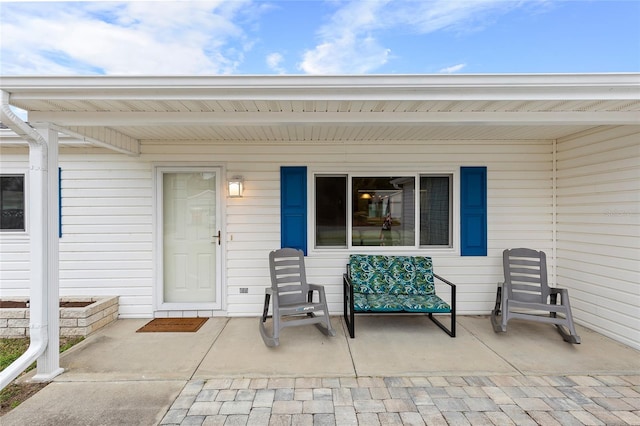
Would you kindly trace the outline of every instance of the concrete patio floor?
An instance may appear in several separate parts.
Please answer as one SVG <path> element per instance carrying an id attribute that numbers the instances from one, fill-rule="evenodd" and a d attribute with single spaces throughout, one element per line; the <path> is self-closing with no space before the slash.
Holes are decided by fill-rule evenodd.
<path id="1" fill-rule="evenodd" d="M 210 318 L 197 333 L 135 333 L 147 320 L 120 320 L 96 333 L 61 356 L 61 365 L 66 371 L 43 390 L 0 419 L 2 425 L 81 424 L 367 424 L 459 424 L 544 424 L 543 418 L 561 424 L 640 424 L 640 352 L 580 326 L 581 345 L 566 344 L 551 325 L 512 320 L 507 333 L 494 334 L 487 316 L 459 316 L 457 338 L 450 338 L 423 316 L 361 316 L 356 318 L 356 339 L 349 339 L 342 317 L 331 317 L 337 336 L 327 338 L 312 326 L 283 329 L 278 348 L 265 347 L 258 332 L 258 318 Z M 448 402 L 439 403 L 439 398 L 394 398 L 394 387 L 401 387 L 410 393 L 447 392 Z M 378 408 L 358 404 L 365 388 L 370 400 L 378 387 L 387 389 Z M 522 401 L 507 392 L 497 396 L 490 393 L 502 388 L 518 387 Z M 619 405 L 599 404 L 596 394 L 605 399 L 615 393 Z M 553 396 L 572 401 L 554 408 L 551 402 Z M 467 389 L 466 400 L 455 393 L 470 386 L 478 388 L 474 391 Z M 538 409 L 525 409 L 537 399 Z M 490 408 L 474 407 L 483 400 Z M 297 390 L 304 391 L 297 405 Z M 582 388 L 589 389 L 579 395 L 573 394 Z M 408 406 L 396 407 L 395 399 Z M 282 389 L 291 389 L 289 397 Z"/>

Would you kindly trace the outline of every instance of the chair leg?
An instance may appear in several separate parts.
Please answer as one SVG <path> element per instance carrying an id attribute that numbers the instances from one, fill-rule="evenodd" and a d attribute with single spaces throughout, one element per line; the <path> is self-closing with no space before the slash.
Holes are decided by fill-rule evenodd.
<path id="1" fill-rule="evenodd" d="M 314 324 L 323 334 L 332 337 L 334 337 L 336 334 L 335 330 L 332 327 L 327 315 L 326 314 L 326 318 L 323 323 L 318 323 Z"/>
<path id="2" fill-rule="evenodd" d="M 344 320 L 351 338 L 355 338 L 354 319 L 355 319 L 354 310 L 353 289 L 345 274 L 343 285 L 343 314 Z"/>
<path id="3" fill-rule="evenodd" d="M 552 304 L 557 304 L 557 296 L 560 295 L 560 304 L 566 308 L 565 317 L 566 328 L 564 324 L 555 324 L 558 331 L 566 342 L 574 344 L 580 344 L 581 340 L 577 333 L 573 322 L 571 309 L 567 289 L 555 289 L 557 290 L 550 295 L 550 300 Z M 557 318 L 556 312 L 552 312 L 552 317 Z"/>
<path id="4" fill-rule="evenodd" d="M 322 303 L 323 308 L 323 322 L 315 324 L 318 329 L 324 334 L 332 337 L 336 335 L 336 333 L 331 324 L 330 319 L 328 307 L 325 294 L 323 289 L 318 290 L 319 296 L 319 302 Z M 310 291 L 309 300 L 311 303 L 312 298 Z"/>
<path id="5" fill-rule="evenodd" d="M 456 337 L 455 322 L 455 315 L 452 311 L 451 315 L 450 324 L 450 328 L 448 328 L 431 313 L 427 314 L 429 319 L 433 322 L 441 329 L 447 334 L 451 337 Z"/>
<path id="6" fill-rule="evenodd" d="M 270 294 L 266 292 L 263 313 L 262 317 L 259 322 L 259 330 L 262 338 L 266 346 L 271 347 L 275 347 L 279 345 L 279 317 L 277 313 L 276 307 L 274 305 L 273 326 L 273 330 L 271 334 L 267 331 L 265 323 L 268 316 L 268 311 L 270 299 Z"/>
<path id="7" fill-rule="evenodd" d="M 268 294 L 265 294 L 265 298 L 264 305 L 263 309 L 262 322 L 266 322 L 266 320 L 268 316 L 268 311 L 270 299 L 270 294 L 266 293 Z"/>
<path id="8" fill-rule="evenodd" d="M 274 347 L 279 346 L 279 339 L 273 337 L 273 335 L 269 334 L 267 330 L 266 329 L 265 325 L 261 320 L 259 323 L 259 330 L 262 338 L 266 346 L 270 347 Z"/>
<path id="9" fill-rule="evenodd" d="M 353 305 L 351 306 L 350 317 L 350 327 L 349 329 L 351 338 L 355 338 L 355 313 Z"/>
<path id="10" fill-rule="evenodd" d="M 498 333 L 502 332 L 506 332 L 506 317 L 505 313 L 504 300 L 502 297 L 502 287 L 498 287 L 497 289 L 495 306 L 491 313 L 490 317 L 492 325 L 494 332 Z M 503 318 L 498 318 L 501 314 Z"/>
<path id="11" fill-rule="evenodd" d="M 556 323 L 556 327 L 560 335 L 562 336 L 563 340 L 569 343 L 575 344 L 579 344 L 582 342 L 581 341 L 580 337 L 576 334 L 575 330 L 571 331 L 567 331 L 564 326 L 557 324 Z"/>

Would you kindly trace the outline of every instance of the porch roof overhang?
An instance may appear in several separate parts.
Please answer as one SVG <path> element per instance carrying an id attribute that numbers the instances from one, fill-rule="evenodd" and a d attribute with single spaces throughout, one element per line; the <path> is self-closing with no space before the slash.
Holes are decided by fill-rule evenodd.
<path id="1" fill-rule="evenodd" d="M 640 74 L 498 74 L 494 75 L 405 75 L 315 76 L 118 77 L 112 76 L 66 77 L 2 77 L 0 88 L 9 94 L 10 104 L 27 111 L 29 122 L 48 122 L 59 132 L 90 143 L 134 155 L 139 154 L 143 142 L 198 140 L 206 141 L 319 142 L 358 142 L 472 139 L 489 140 L 541 140 L 558 139 L 604 126 L 640 125 Z"/>

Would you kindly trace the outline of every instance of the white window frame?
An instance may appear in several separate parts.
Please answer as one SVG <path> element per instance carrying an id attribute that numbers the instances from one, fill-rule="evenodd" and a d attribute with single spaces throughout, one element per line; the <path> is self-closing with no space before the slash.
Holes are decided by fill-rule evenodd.
<path id="1" fill-rule="evenodd" d="M 307 229 L 309 245 L 309 251 L 315 253 L 341 252 L 358 250 L 365 252 L 404 252 L 416 250 L 451 254 L 459 254 L 460 217 L 459 206 L 459 167 L 436 169 L 431 170 L 427 167 L 419 171 L 420 167 L 416 167 L 409 170 L 401 171 L 395 170 L 383 171 L 369 171 L 365 169 L 354 171 L 319 170 L 308 170 L 308 225 Z M 416 224 L 415 235 L 415 244 L 411 246 L 352 246 L 352 189 L 352 177 L 388 177 L 390 176 L 401 177 L 414 177 L 416 184 L 414 218 Z M 330 246 L 326 247 L 318 246 L 316 242 L 316 207 L 315 203 L 316 189 L 315 180 L 317 176 L 330 176 L 345 175 L 347 180 L 347 244 L 343 247 Z M 419 188 L 420 178 L 426 176 L 450 176 L 450 246 L 436 246 L 420 245 L 419 199 L 420 193 Z"/>
<path id="2" fill-rule="evenodd" d="M 3 169 L 0 176 L 4 177 L 13 176 L 23 176 L 24 220 L 24 229 L 0 229 L 0 235 L 13 236 L 24 236 L 28 235 L 29 227 L 29 198 L 28 194 L 29 186 L 29 174 L 27 170 L 23 169 Z"/>

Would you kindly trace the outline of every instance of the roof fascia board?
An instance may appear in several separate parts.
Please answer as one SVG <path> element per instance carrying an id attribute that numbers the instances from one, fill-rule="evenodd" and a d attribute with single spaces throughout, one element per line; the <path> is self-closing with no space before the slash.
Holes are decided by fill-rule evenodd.
<path id="1" fill-rule="evenodd" d="M 529 100 L 640 99 L 640 73 L 614 73 L 607 74 L 521 74 L 455 75 L 391 75 L 337 76 L 226 76 L 204 77 L 130 77 L 108 76 L 64 77 L 3 77 L 0 83 L 2 89 L 11 93 L 13 101 L 41 99 L 113 99 L 132 100 L 191 99 L 196 100 L 235 99 L 280 100 L 284 99 L 353 100 L 375 99 L 380 100 Z"/>

